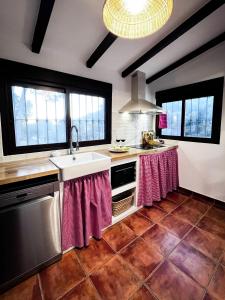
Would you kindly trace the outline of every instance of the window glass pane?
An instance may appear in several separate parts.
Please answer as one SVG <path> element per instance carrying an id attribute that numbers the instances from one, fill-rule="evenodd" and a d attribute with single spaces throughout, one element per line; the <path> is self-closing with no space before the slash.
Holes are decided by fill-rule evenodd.
<path id="1" fill-rule="evenodd" d="M 205 135 L 206 121 L 206 103 L 205 98 L 201 98 L 200 97 L 201 101 L 199 101 L 198 108 L 199 111 L 198 116 L 198 127 L 197 131 L 199 136 L 203 136 Z"/>
<path id="2" fill-rule="evenodd" d="M 12 87 L 12 94 L 13 102 L 14 118 L 17 119 L 21 120 L 25 120 L 26 116 L 25 101 L 24 89 L 21 87 L 16 86 Z"/>
<path id="3" fill-rule="evenodd" d="M 27 128 L 26 121 L 24 120 L 16 120 L 15 123 L 15 128 L 16 144 L 18 146 L 26 146 L 28 144 L 27 135 Z"/>
<path id="4" fill-rule="evenodd" d="M 79 132 L 79 137 L 80 141 L 86 141 L 101 140 L 105 138 L 105 99 L 100 97 L 79 94 L 75 93 L 70 93 L 70 103 L 71 117 L 72 125 L 77 125 Z M 75 139 L 75 132 L 73 132 L 74 137 Z"/>
<path id="5" fill-rule="evenodd" d="M 75 121 L 78 121 L 78 124 L 74 124 L 74 125 L 78 125 L 79 128 L 80 112 L 80 99 L 79 94 L 70 94 L 70 109 L 71 119 Z"/>
<path id="6" fill-rule="evenodd" d="M 66 134 L 65 127 L 66 129 L 66 124 L 65 120 L 58 120 L 57 123 L 57 141 L 58 143 L 62 143 L 66 141 Z"/>
<path id="7" fill-rule="evenodd" d="M 87 106 L 86 115 L 87 120 L 92 121 L 93 119 L 93 103 L 92 98 L 91 96 L 87 96 L 86 98 L 87 102 Z"/>
<path id="8" fill-rule="evenodd" d="M 93 126 L 93 121 L 87 121 L 87 140 L 89 141 L 94 140 L 93 131 L 94 133 Z"/>
<path id="9" fill-rule="evenodd" d="M 80 109 L 80 120 L 85 120 L 86 122 L 87 116 L 87 111 L 86 100 L 86 96 L 84 95 L 80 95 L 80 107 L 79 105 Z"/>
<path id="10" fill-rule="evenodd" d="M 37 113 L 36 112 L 36 101 L 35 90 L 33 89 L 28 88 L 23 92 L 25 92 L 26 110 L 26 118 L 30 120 L 36 120 Z"/>
<path id="11" fill-rule="evenodd" d="M 103 121 L 99 121 L 99 129 L 100 139 L 104 139 L 105 124 L 105 122 Z"/>
<path id="12" fill-rule="evenodd" d="M 196 98 L 194 99 L 189 99 L 185 101 L 185 124 L 184 135 L 188 137 L 211 138 L 212 123 L 213 111 L 213 105 L 214 97 L 209 96 L 209 97 Z"/>
<path id="13" fill-rule="evenodd" d="M 163 110 L 165 110 L 167 114 L 167 128 L 163 129 L 162 130 L 162 135 L 175 136 L 180 136 L 181 134 L 181 123 L 182 105 L 182 101 L 180 100 L 181 101 L 167 102 L 163 103 L 162 106 Z"/>
<path id="14" fill-rule="evenodd" d="M 197 136 L 198 134 L 198 99 L 192 99 L 191 102 L 192 102 L 191 105 L 191 135 L 193 136 Z"/>
<path id="15" fill-rule="evenodd" d="M 12 90 L 13 108 L 15 129 L 16 141 L 16 146 L 23 146 L 56 143 L 66 143 L 66 124 L 65 101 L 65 95 L 64 93 L 33 88 L 27 88 L 19 86 L 12 86 Z"/>
<path id="16" fill-rule="evenodd" d="M 34 145 L 38 143 L 38 139 L 37 135 L 38 131 L 37 128 L 37 124 L 36 120 L 29 120 L 27 121 L 27 125 L 28 141 L 28 145 Z"/>
<path id="17" fill-rule="evenodd" d="M 44 97 L 46 98 L 47 106 L 47 116 L 48 120 L 56 120 L 56 102 L 54 93 L 48 94 L 47 95 L 47 91 L 44 91 Z"/>
<path id="18" fill-rule="evenodd" d="M 190 100 L 186 100 L 185 105 L 185 136 L 189 136 L 191 133 L 191 102 Z"/>
<path id="19" fill-rule="evenodd" d="M 104 121 L 105 117 L 105 111 L 104 102 L 104 98 L 99 98 L 99 120 L 100 120 Z"/>
<path id="20" fill-rule="evenodd" d="M 207 113 L 206 126 L 206 134 L 207 138 L 210 138 L 212 135 L 212 123 L 213 111 L 214 97 L 211 96 L 207 98 L 207 102 L 206 107 L 207 105 L 207 111 L 206 109 Z"/>
<path id="21" fill-rule="evenodd" d="M 86 133 L 86 121 L 84 120 L 82 120 L 78 123 L 80 124 L 79 133 L 79 137 L 80 141 L 84 141 L 87 140 Z M 75 130 L 73 133 L 73 136 L 74 134 L 73 139 L 75 139 Z"/>
<path id="22" fill-rule="evenodd" d="M 92 97 L 93 101 L 92 99 L 93 103 L 93 120 L 98 120 L 99 118 L 99 97 Z"/>
<path id="23" fill-rule="evenodd" d="M 48 142 L 48 134 L 47 121 L 45 120 L 38 120 L 38 144 L 47 144 Z"/>
<path id="24" fill-rule="evenodd" d="M 36 91 L 37 107 L 37 116 L 38 120 L 47 120 L 47 99 L 46 99 L 44 91 L 38 90 Z"/>
<path id="25" fill-rule="evenodd" d="M 55 120 L 49 120 L 48 123 L 48 139 L 49 143 L 57 143 L 57 124 Z"/>
<path id="26" fill-rule="evenodd" d="M 95 140 L 99 140 L 100 138 L 99 122 L 100 121 L 94 121 L 93 123 L 94 137 Z"/>
<path id="27" fill-rule="evenodd" d="M 65 99 L 64 94 L 56 93 L 55 93 L 56 109 L 56 119 L 59 120 L 65 120 L 66 118 L 65 103 Z"/>

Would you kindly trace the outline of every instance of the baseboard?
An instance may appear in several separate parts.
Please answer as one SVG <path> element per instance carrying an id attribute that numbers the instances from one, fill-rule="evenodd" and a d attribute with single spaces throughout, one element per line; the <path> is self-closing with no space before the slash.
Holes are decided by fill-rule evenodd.
<path id="1" fill-rule="evenodd" d="M 182 187 L 178 187 L 178 191 L 183 194 L 186 195 L 194 197 L 200 199 L 198 200 L 202 199 L 207 201 L 215 205 L 216 207 L 221 208 L 225 210 L 225 202 L 215 199 L 211 197 L 206 196 L 196 192 L 190 190 Z"/>

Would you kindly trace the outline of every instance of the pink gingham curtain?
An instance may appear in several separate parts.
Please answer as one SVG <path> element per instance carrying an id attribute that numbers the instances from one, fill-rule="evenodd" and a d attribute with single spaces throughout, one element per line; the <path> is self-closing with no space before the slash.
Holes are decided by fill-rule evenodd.
<path id="1" fill-rule="evenodd" d="M 166 197 L 167 193 L 177 189 L 179 184 L 178 175 L 178 160 L 177 149 L 174 149 L 155 154 L 141 155 L 140 158 L 139 181 L 138 202 L 138 206 L 144 205 L 147 206 L 152 206 L 154 201 L 160 201 L 161 199 Z"/>
<path id="2" fill-rule="evenodd" d="M 64 184 L 63 214 L 62 219 L 62 247 L 64 251 L 72 247 L 81 247 L 89 245 L 89 238 L 92 236 L 99 239 L 102 237 L 102 229 L 110 225 L 112 221 L 112 204 L 111 187 L 109 177 L 109 171 L 105 171 L 90 175 L 67 181 Z"/>

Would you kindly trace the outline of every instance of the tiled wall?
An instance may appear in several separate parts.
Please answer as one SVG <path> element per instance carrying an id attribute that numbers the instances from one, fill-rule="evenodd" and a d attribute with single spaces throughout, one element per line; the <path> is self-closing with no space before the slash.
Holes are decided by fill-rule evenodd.
<path id="1" fill-rule="evenodd" d="M 114 144 L 117 137 L 126 139 L 126 144 L 129 145 L 139 144 L 141 141 L 141 132 L 144 130 L 148 130 L 152 129 L 152 116 L 143 114 L 140 115 L 124 113 L 121 114 L 117 112 L 113 112 L 112 115 L 112 144 Z"/>

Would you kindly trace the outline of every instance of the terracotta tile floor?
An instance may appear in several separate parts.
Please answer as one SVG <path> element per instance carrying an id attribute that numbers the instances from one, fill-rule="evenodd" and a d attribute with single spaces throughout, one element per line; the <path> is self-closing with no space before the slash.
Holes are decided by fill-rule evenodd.
<path id="1" fill-rule="evenodd" d="M 169 193 L 167 199 L 155 204 L 151 209 L 146 207 L 105 231 L 101 241 L 91 240 L 88 248 L 72 250 L 64 255 L 62 260 L 52 265 L 36 275 L 28 279 L 0 296 L 0 300 L 112 300 L 221 300 L 225 300 L 225 211 L 208 202 L 204 199 L 178 193 Z"/>
<path id="2" fill-rule="evenodd" d="M 160 221 L 160 220 L 164 218 L 167 213 L 167 212 L 155 206 L 152 206 L 150 210 L 149 207 L 145 207 L 141 209 L 140 208 L 140 213 L 148 218 L 153 222 L 156 223 Z"/>
<path id="3" fill-rule="evenodd" d="M 133 230 L 135 234 L 139 236 L 141 235 L 154 224 L 152 221 L 141 214 L 139 213 L 135 213 L 130 216 L 124 219 L 123 222 L 124 223 L 131 229 Z"/>
<path id="4" fill-rule="evenodd" d="M 179 206 L 179 204 L 169 200 L 165 199 L 164 201 L 157 202 L 154 204 L 155 206 L 160 208 L 165 211 L 169 213 Z"/>

